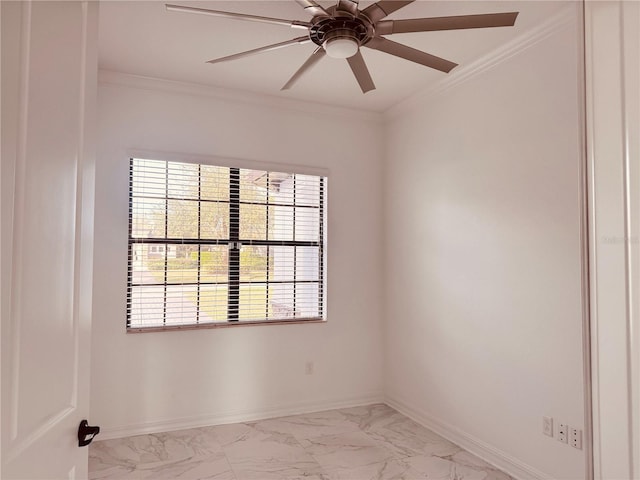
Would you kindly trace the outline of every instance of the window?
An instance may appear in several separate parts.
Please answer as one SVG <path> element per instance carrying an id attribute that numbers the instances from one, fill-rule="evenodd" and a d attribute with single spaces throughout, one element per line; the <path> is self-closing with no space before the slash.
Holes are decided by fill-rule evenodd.
<path id="1" fill-rule="evenodd" d="M 258 322 L 321 320 L 325 319 L 325 204 L 326 178 L 321 176 L 256 170 L 199 164 L 133 158 L 130 162 L 127 324 L 129 330 L 223 325 Z"/>

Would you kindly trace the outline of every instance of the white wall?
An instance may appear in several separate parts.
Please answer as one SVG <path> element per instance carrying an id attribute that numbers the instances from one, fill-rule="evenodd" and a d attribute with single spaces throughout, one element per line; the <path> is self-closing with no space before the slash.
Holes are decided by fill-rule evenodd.
<path id="1" fill-rule="evenodd" d="M 385 280 L 386 302 L 385 349 L 385 390 L 390 402 L 514 471 L 556 479 L 585 479 L 585 453 L 542 434 L 542 415 L 551 416 L 557 421 L 584 429 L 582 339 L 580 220 L 580 171 L 581 153 L 577 13 L 572 10 L 566 24 L 545 39 L 492 68 L 430 98 L 415 101 L 389 123 L 385 183 Z"/>
<path id="2" fill-rule="evenodd" d="M 308 106 L 312 113 L 304 113 L 296 103 L 280 107 L 230 100 L 185 86 L 156 80 L 152 89 L 138 79 L 106 74 L 99 88 L 99 134 L 96 195 L 96 220 L 91 421 L 102 426 L 106 436 L 249 418 L 379 400 L 382 392 L 381 285 L 381 124 L 374 117 Z M 242 327 L 193 331 L 125 334 L 127 262 L 128 148 L 323 167 L 329 170 L 328 253 L 328 320 L 326 324 Z M 305 375 L 306 361 L 315 361 L 315 374 Z"/>

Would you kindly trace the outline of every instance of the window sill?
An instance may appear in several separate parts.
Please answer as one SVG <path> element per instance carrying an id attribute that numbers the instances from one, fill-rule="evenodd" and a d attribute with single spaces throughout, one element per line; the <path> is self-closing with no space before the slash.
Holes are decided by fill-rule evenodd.
<path id="1" fill-rule="evenodd" d="M 126 329 L 126 333 L 131 334 L 156 332 L 165 331 L 174 331 L 195 330 L 208 329 L 250 326 L 273 325 L 309 324 L 320 324 L 327 323 L 327 320 L 319 318 L 310 318 L 308 319 L 282 320 L 243 321 L 200 324 L 188 325 L 163 326 L 153 327 L 134 327 Z"/>

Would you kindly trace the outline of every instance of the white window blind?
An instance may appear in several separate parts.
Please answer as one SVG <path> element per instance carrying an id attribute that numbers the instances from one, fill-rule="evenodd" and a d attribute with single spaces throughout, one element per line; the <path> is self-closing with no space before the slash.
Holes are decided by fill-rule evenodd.
<path id="1" fill-rule="evenodd" d="M 130 162 L 127 327 L 131 329 L 167 328 L 224 323 L 324 319 L 325 311 L 325 177 L 290 173 L 133 158 Z"/>

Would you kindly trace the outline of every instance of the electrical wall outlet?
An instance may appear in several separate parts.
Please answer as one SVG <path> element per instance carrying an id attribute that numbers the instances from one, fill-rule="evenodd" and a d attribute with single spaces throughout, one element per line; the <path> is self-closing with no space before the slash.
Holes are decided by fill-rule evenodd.
<path id="1" fill-rule="evenodd" d="M 543 434 L 547 435 L 548 436 L 553 437 L 553 417 L 543 416 Z"/>
<path id="2" fill-rule="evenodd" d="M 577 449 L 581 449 L 582 447 L 582 432 L 581 430 L 576 428 L 570 427 L 569 430 L 569 444 L 573 447 Z"/>
<path id="3" fill-rule="evenodd" d="M 308 375 L 312 375 L 314 372 L 314 362 L 310 361 L 307 361 L 305 365 L 305 374 Z"/>
<path id="4" fill-rule="evenodd" d="M 562 424 L 562 422 L 559 426 L 558 431 L 558 435 L 557 440 L 564 443 L 568 443 L 569 427 L 567 424 Z"/>

